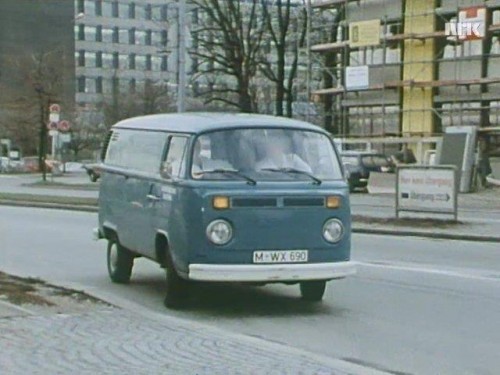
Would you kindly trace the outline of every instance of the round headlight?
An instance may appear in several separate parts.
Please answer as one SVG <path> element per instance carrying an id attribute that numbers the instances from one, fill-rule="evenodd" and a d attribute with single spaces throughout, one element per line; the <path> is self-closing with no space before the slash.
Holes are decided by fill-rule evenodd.
<path id="1" fill-rule="evenodd" d="M 219 219 L 213 221 L 208 225 L 206 230 L 206 234 L 209 240 L 213 243 L 217 245 L 223 245 L 227 243 L 231 240 L 232 236 L 232 227 L 227 221 Z"/>
<path id="2" fill-rule="evenodd" d="M 341 238 L 343 234 L 343 226 L 340 220 L 336 219 L 330 219 L 325 222 L 325 223 L 323 227 L 322 233 L 325 240 L 331 243 L 335 243 L 339 241 Z"/>

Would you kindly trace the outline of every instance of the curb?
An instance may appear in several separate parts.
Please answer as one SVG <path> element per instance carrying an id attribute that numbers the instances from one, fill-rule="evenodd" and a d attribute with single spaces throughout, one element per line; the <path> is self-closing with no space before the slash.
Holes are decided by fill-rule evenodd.
<path id="1" fill-rule="evenodd" d="M 435 239 L 454 240 L 464 241 L 483 242 L 492 242 L 496 243 L 500 242 L 500 237 L 488 236 L 480 236 L 468 235 L 445 233 L 433 232 L 429 232 L 409 230 L 395 230 L 375 228 L 367 228 L 352 226 L 352 233 L 366 234 L 387 235 L 406 237 L 422 237 Z"/>
<path id="2" fill-rule="evenodd" d="M 36 202 L 16 200 L 12 200 L 0 199 L 0 205 L 19 207 L 41 208 L 48 209 L 54 209 L 75 211 L 90 212 L 98 213 L 98 207 L 96 206 L 76 204 L 68 204 L 45 202 Z"/>
<path id="3" fill-rule="evenodd" d="M 500 237 L 490 236 L 480 236 L 461 234 L 457 234 L 433 232 L 429 232 L 410 230 L 406 229 L 402 230 L 397 230 L 374 228 L 359 227 L 354 224 L 352 228 L 353 233 L 365 234 L 386 235 L 406 237 L 420 237 L 436 239 L 481 242 L 491 242 L 495 243 L 500 242 Z M 87 212 L 98 213 L 98 207 L 96 206 L 72 204 L 67 204 L 44 202 L 34 202 L 10 200 L 0 199 L 0 205 L 19 207 L 25 207 L 63 210 Z"/>

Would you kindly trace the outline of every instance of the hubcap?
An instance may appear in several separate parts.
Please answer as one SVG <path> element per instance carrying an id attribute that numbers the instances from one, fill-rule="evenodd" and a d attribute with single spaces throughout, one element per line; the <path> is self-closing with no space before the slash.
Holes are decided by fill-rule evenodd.
<path id="1" fill-rule="evenodd" d="M 114 273 L 117 267 L 118 261 L 118 248 L 116 243 L 113 243 L 110 248 L 109 259 L 109 264 L 110 270 L 113 274 Z"/>

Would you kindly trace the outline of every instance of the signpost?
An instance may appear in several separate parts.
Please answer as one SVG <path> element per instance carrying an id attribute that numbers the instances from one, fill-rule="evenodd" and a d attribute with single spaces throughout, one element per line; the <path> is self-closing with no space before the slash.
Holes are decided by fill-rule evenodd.
<path id="1" fill-rule="evenodd" d="M 346 67 L 345 72 L 345 85 L 347 90 L 352 90 L 367 89 L 369 86 L 369 67 L 365 65 L 363 66 L 358 66 Z"/>
<path id="2" fill-rule="evenodd" d="M 403 211 L 435 213 L 438 214 L 452 214 L 457 221 L 457 170 L 455 166 L 401 166 L 397 168 L 396 177 L 396 217 L 399 218 L 399 212 Z"/>

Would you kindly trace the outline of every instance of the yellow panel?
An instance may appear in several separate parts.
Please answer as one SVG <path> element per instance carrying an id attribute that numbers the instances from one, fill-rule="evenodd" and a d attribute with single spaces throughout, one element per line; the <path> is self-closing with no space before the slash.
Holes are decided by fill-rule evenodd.
<path id="1" fill-rule="evenodd" d="M 402 121 L 402 130 L 405 135 L 428 133 L 434 133 L 433 108 L 432 88 L 418 88 L 404 87 L 403 94 L 402 108 L 403 112 Z M 423 40 L 415 39 L 407 39 L 404 43 L 404 55 L 403 80 L 424 81 L 432 81 L 434 78 L 434 65 L 435 43 L 433 38 Z M 406 0 L 404 30 L 404 34 L 409 34 L 430 33 L 435 31 L 435 19 L 434 12 L 436 5 L 436 0 Z"/>

